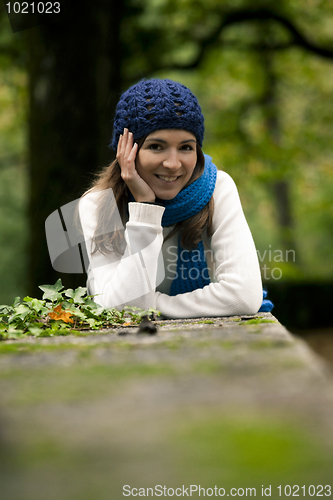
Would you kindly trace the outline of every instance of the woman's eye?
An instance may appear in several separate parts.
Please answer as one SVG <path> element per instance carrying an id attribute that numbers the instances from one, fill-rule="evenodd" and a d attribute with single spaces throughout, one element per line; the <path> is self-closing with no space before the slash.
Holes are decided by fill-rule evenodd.
<path id="1" fill-rule="evenodd" d="M 183 145 L 181 149 L 187 151 L 192 151 L 193 149 L 194 148 L 190 145 Z"/>
<path id="2" fill-rule="evenodd" d="M 149 145 L 148 149 L 153 150 L 159 150 L 161 149 L 161 145 L 156 143 L 156 144 L 153 143 Z"/>

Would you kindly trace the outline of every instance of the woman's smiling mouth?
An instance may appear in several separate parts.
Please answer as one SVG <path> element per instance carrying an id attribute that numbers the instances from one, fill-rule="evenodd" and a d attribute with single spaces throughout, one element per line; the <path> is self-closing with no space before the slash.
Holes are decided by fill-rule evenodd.
<path id="1" fill-rule="evenodd" d="M 155 174 L 157 178 L 158 178 L 164 181 L 169 182 L 173 182 L 179 178 L 181 176 L 167 176 L 163 175 Z"/>

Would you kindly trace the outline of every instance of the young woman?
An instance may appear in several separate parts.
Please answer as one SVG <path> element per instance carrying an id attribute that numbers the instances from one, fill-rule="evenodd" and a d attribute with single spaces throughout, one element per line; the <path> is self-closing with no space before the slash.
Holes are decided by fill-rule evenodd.
<path id="1" fill-rule="evenodd" d="M 151 79 L 141 81 L 126 91 L 121 97 L 117 106 L 111 145 L 117 152 L 117 159 L 101 173 L 93 186 L 81 199 L 79 211 L 89 257 L 88 288 L 100 305 L 122 309 L 125 305 L 158 309 L 166 318 L 184 318 L 249 314 L 271 309 L 270 301 L 264 301 L 258 260 L 254 243 L 243 212 L 235 183 L 227 173 L 216 168 L 209 156 L 203 154 L 204 118 L 196 98 L 185 85 L 169 80 Z"/>

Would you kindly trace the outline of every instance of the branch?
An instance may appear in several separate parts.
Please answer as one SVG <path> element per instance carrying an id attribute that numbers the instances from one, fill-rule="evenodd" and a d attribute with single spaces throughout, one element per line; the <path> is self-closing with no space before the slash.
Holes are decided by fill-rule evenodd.
<path id="1" fill-rule="evenodd" d="M 333 59 L 333 49 L 318 46 L 306 38 L 291 21 L 279 14 L 265 8 L 261 8 L 259 9 L 251 9 L 232 12 L 226 15 L 222 29 L 232 24 L 252 20 L 261 20 L 265 21 L 270 20 L 275 20 L 287 29 L 293 37 L 292 44 L 298 46 L 302 47 L 309 51 L 326 58 Z"/>
<path id="2" fill-rule="evenodd" d="M 302 47 L 308 51 L 316 54 L 324 58 L 333 59 L 333 50 L 325 47 L 321 47 L 311 42 L 289 19 L 266 8 L 259 8 L 255 9 L 244 9 L 227 13 L 222 16 L 220 24 L 217 27 L 209 36 L 199 41 L 200 45 L 200 50 L 195 60 L 188 64 L 180 64 L 160 65 L 152 70 L 154 71 L 162 69 L 173 70 L 195 69 L 201 64 L 208 50 L 219 42 L 220 36 L 227 27 L 234 24 L 251 21 L 266 21 L 273 20 L 279 23 L 287 29 L 292 36 L 292 40 L 288 43 L 276 44 L 263 44 L 246 47 L 258 50 L 270 50 L 270 51 L 286 49 L 295 46 Z M 189 32 L 188 36 L 191 36 Z"/>

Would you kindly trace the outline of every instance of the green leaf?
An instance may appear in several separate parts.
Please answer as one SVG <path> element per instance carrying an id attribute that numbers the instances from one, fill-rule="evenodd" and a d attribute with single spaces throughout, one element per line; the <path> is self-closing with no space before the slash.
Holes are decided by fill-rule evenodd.
<path id="1" fill-rule="evenodd" d="M 76 303 L 83 303 L 85 302 L 83 298 L 82 297 L 87 294 L 87 289 L 83 287 L 78 287 L 78 288 L 74 290 L 72 289 L 68 289 L 64 292 L 66 296 L 72 298 L 75 304 Z"/>
<path id="2" fill-rule="evenodd" d="M 14 308 L 12 306 L 2 305 L 0 307 L 0 315 L 7 315 L 14 312 Z"/>
<path id="3" fill-rule="evenodd" d="M 24 320 L 29 313 L 30 313 L 30 309 L 27 305 L 21 304 L 20 305 L 14 308 L 14 312 L 8 319 L 9 322 L 15 321 L 17 319 Z"/>
<path id="4" fill-rule="evenodd" d="M 16 297 L 14 300 L 13 307 L 17 307 L 20 303 L 20 297 Z"/>
<path id="5" fill-rule="evenodd" d="M 53 331 L 51 328 L 47 328 L 43 330 L 42 331 L 38 336 L 41 337 L 51 337 L 55 335 L 54 329 Z"/>
<path id="6" fill-rule="evenodd" d="M 94 309 L 93 312 L 90 308 L 90 306 L 83 308 L 84 315 L 85 313 L 86 318 L 92 318 L 96 320 L 100 320 L 100 315 Z"/>
<path id="7" fill-rule="evenodd" d="M 64 322 L 61 320 L 50 320 L 50 327 L 53 331 L 53 333 L 58 331 L 72 328 L 72 325 Z M 57 334 L 59 334 L 58 332 Z"/>
<path id="8" fill-rule="evenodd" d="M 42 328 L 35 326 L 30 326 L 28 329 L 28 333 L 34 336 L 38 336 L 43 332 L 43 328 Z"/>
<path id="9" fill-rule="evenodd" d="M 7 331 L 7 338 L 10 339 L 22 338 L 24 335 L 24 330 L 11 327 L 9 327 Z"/>
<path id="10" fill-rule="evenodd" d="M 76 309 L 73 313 L 74 316 L 81 319 L 82 320 L 86 320 L 86 315 L 82 312 L 80 310 Z"/>
<path id="11" fill-rule="evenodd" d="M 50 300 L 53 302 L 58 299 L 63 297 L 62 296 L 59 292 L 64 288 L 62 284 L 61 278 L 60 277 L 54 285 L 40 285 L 39 287 L 44 293 L 42 299 L 45 300 Z"/>
<path id="12" fill-rule="evenodd" d="M 24 297 L 23 301 L 26 302 L 29 307 L 37 313 L 45 314 L 50 310 L 46 307 L 45 306 L 45 301 L 36 299 L 37 298 L 32 298 L 28 296 L 26 297 Z"/>
<path id="13" fill-rule="evenodd" d="M 61 302 L 62 308 L 62 309 L 66 310 L 68 309 L 72 309 L 73 307 L 73 301 L 69 301 L 65 300 Z M 75 311 L 75 307 L 74 305 L 74 309 Z"/>
<path id="14" fill-rule="evenodd" d="M 93 300 L 92 300 L 89 295 L 86 299 L 85 297 L 84 305 L 87 306 L 88 306 L 92 309 L 97 309 L 101 307 Z"/>

